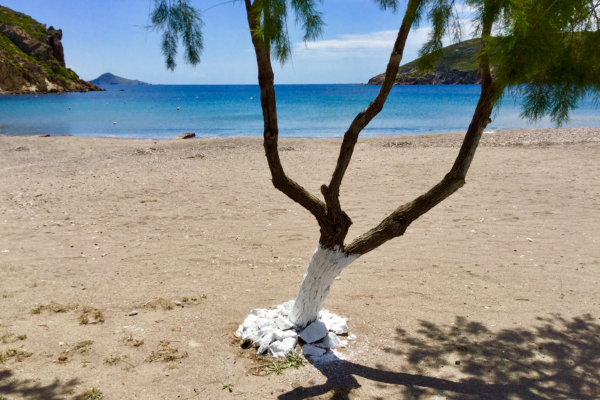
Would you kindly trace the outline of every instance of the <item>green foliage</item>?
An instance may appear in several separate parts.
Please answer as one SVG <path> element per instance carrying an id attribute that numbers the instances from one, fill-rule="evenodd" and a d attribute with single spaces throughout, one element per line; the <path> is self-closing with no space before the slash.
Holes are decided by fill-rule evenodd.
<path id="1" fill-rule="evenodd" d="M 104 395 L 99 389 L 95 388 L 91 388 L 85 392 L 79 397 L 83 399 L 84 400 L 99 400 L 104 398 Z"/>
<path id="2" fill-rule="evenodd" d="M 291 367 L 298 368 L 305 362 L 302 356 L 296 353 L 291 353 L 286 356 L 287 362 L 284 363 L 274 362 L 269 366 L 267 374 L 275 373 L 277 375 L 283 374 L 284 370 L 291 368 Z"/>
<path id="3" fill-rule="evenodd" d="M 230 393 L 233 392 L 233 385 L 232 385 L 229 383 L 225 384 L 224 382 L 222 385 L 222 389 L 224 390 L 228 390 Z"/>
<path id="4" fill-rule="evenodd" d="M 21 362 L 26 358 L 30 358 L 33 354 L 22 350 L 13 349 L 9 349 L 4 352 L 0 352 L 0 364 L 1 364 L 9 360 L 14 358 L 16 361 Z"/>
<path id="5" fill-rule="evenodd" d="M 422 7 L 427 10 L 427 18 L 431 21 L 432 25 L 428 40 L 423 46 L 419 53 L 420 57 L 419 66 L 420 70 L 432 70 L 436 61 L 442 56 L 444 46 L 441 40 L 449 33 L 455 43 L 461 39 L 461 28 L 458 13 L 456 9 L 454 0 L 430 0 L 422 2 Z"/>
<path id="6" fill-rule="evenodd" d="M 0 6 L 0 24 L 5 24 L 18 27 L 24 31 L 29 35 L 35 38 L 43 36 L 46 32 L 46 28 L 41 24 L 36 21 L 32 18 L 22 13 L 16 12 L 6 7 Z"/>
<path id="7" fill-rule="evenodd" d="M 600 1 L 578 0 L 516 0 L 502 5 L 496 16 L 502 36 L 490 38 L 489 60 L 497 67 L 496 76 L 499 81 L 508 86 L 513 94 L 523 95 L 524 100 L 522 117 L 536 121 L 547 115 L 558 125 L 568 121 L 570 111 L 576 109 L 587 96 L 600 101 L 600 27 L 596 10 L 600 5 Z"/>
<path id="8" fill-rule="evenodd" d="M 480 37 L 487 45 L 478 53 L 492 64 L 499 87 L 507 87 L 513 95 L 524 96 L 522 117 L 534 121 L 548 115 L 558 126 L 569 120 L 570 111 L 576 109 L 587 96 L 591 96 L 596 102 L 600 102 L 600 32 L 599 18 L 600 1 L 596 0 L 467 0 L 467 4 L 477 10 L 475 15 L 476 29 L 474 35 Z M 449 34 L 455 39 L 460 38 L 460 21 L 454 11 L 454 2 L 450 0 L 429 0 L 428 17 L 433 25 L 428 42 L 423 46 L 419 65 L 420 69 L 431 69 L 435 61 L 442 56 L 441 41 L 444 35 Z M 484 26 L 490 27 L 486 32 Z"/>
<path id="9" fill-rule="evenodd" d="M 162 52 L 165 57 L 167 68 L 171 70 L 175 70 L 176 64 L 175 60 L 179 39 L 183 42 L 185 49 L 184 58 L 186 63 L 194 66 L 198 64 L 203 50 L 203 38 L 201 29 L 203 25 L 200 11 L 189 5 L 187 0 L 155 0 L 155 8 L 151 15 L 152 24 L 150 28 L 163 31 L 162 42 Z"/>

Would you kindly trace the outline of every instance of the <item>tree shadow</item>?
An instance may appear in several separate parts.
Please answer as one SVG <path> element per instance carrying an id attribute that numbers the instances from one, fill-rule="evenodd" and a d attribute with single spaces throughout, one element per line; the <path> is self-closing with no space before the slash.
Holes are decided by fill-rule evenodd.
<path id="1" fill-rule="evenodd" d="M 72 395 L 74 391 L 74 387 L 80 382 L 76 379 L 72 379 L 66 382 L 60 382 L 56 381 L 45 386 L 34 380 L 20 380 L 14 377 L 14 373 L 10 370 L 0 370 L 0 395 L 15 395 L 19 398 L 53 400 L 63 399 L 68 395 Z"/>
<path id="2" fill-rule="evenodd" d="M 457 317 L 453 325 L 441 326 L 422 320 L 416 335 L 410 335 L 401 329 L 397 329 L 397 348 L 384 348 L 385 352 L 401 357 L 403 366 L 399 372 L 385 370 L 383 366 L 372 368 L 339 359 L 325 363 L 314 360 L 310 362 L 328 379 L 325 384 L 306 388 L 302 387 L 281 395 L 280 399 L 285 400 L 310 398 L 328 393 L 333 399 L 348 399 L 351 391 L 361 386 L 354 376 L 362 377 L 381 384 L 392 385 L 399 391 L 395 398 L 412 399 L 425 399 L 435 394 L 450 400 L 485 399 L 504 400 L 578 399 L 585 400 L 600 399 L 600 324 L 589 315 L 566 319 L 557 314 L 546 318 L 537 318 L 537 326 L 529 329 L 517 328 L 492 332 L 484 324 Z"/>

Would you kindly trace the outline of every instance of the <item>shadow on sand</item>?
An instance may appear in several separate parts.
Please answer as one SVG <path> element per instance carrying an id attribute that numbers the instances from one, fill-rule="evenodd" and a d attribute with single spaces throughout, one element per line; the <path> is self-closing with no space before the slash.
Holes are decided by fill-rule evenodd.
<path id="1" fill-rule="evenodd" d="M 44 386 L 35 381 L 29 380 L 20 380 L 15 378 L 12 370 L 0 370 L 0 398 L 4 395 L 18 396 L 17 398 L 53 400 L 63 399 L 72 394 L 75 387 L 79 382 L 75 379 L 65 382 L 57 382 Z M 75 399 L 80 399 L 80 397 L 75 397 Z"/>
<path id="2" fill-rule="evenodd" d="M 352 390 L 361 387 L 356 377 L 361 377 L 375 382 L 388 393 L 391 388 L 395 394 L 384 398 L 411 399 L 426 399 L 436 395 L 451 400 L 483 399 L 506 400 L 578 399 L 585 400 L 600 399 L 600 323 L 588 314 L 568 320 L 557 314 L 547 318 L 538 318 L 537 326 L 529 329 L 515 328 L 492 332 L 484 324 L 457 317 L 453 325 L 440 326 L 424 321 L 420 322 L 421 327 L 413 337 L 401 329 L 397 329 L 396 348 L 384 348 L 385 352 L 401 357 L 401 371 L 394 372 L 380 365 L 373 368 L 338 359 L 329 363 L 310 362 L 327 378 L 326 384 L 309 387 L 301 387 L 280 396 L 280 400 L 303 399 L 321 396 L 332 399 L 352 399 Z"/>

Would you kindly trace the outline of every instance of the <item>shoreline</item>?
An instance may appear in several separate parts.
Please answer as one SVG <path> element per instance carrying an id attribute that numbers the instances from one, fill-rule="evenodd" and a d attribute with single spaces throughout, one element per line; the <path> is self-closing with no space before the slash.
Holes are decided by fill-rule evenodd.
<path id="1" fill-rule="evenodd" d="M 575 128 L 545 128 L 539 129 L 533 128 L 517 129 L 485 130 L 480 143 L 480 147 L 489 147 L 535 146 L 542 147 L 556 145 L 568 145 L 584 143 L 600 143 L 600 127 L 577 127 Z M 462 138 L 466 132 L 457 132 L 429 133 L 418 134 L 365 137 L 359 137 L 359 142 L 385 142 L 384 147 L 459 147 L 462 142 Z M 239 139 L 240 140 L 262 141 L 262 136 L 196 137 L 187 139 L 167 138 L 138 138 L 95 136 L 54 135 L 42 133 L 37 133 L 26 135 L 0 135 L 0 139 L 53 138 L 70 138 L 102 140 L 170 142 L 171 141 L 186 142 L 222 140 L 226 141 Z M 341 141 L 344 137 L 279 137 L 279 141 Z"/>

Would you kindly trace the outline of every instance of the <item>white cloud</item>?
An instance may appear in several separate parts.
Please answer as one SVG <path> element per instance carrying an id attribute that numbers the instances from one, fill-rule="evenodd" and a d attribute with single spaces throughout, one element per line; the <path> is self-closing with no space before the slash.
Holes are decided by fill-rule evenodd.
<path id="1" fill-rule="evenodd" d="M 294 47 L 294 58 L 300 58 L 371 58 L 375 55 L 385 56 L 387 58 L 392 49 L 398 33 L 396 30 L 386 30 L 384 31 L 378 31 L 365 34 L 343 34 L 334 39 L 303 43 L 296 43 Z M 412 59 L 416 58 L 418 50 L 427 38 L 429 28 L 419 28 L 411 31 L 408 38 L 405 48 L 404 59 Z"/>
<path id="2" fill-rule="evenodd" d="M 323 40 L 314 42 L 302 43 L 298 43 L 297 46 L 311 50 L 330 51 L 366 50 L 371 49 L 391 49 L 396 38 L 398 32 L 394 30 L 387 30 L 385 31 L 373 32 L 366 34 L 347 34 L 339 35 L 339 39 L 329 40 Z"/>

